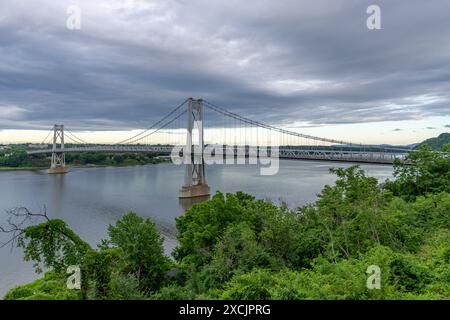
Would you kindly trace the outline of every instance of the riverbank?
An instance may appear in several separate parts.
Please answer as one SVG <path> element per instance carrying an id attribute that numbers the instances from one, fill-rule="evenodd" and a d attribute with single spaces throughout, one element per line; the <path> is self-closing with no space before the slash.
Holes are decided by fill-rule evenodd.
<path id="1" fill-rule="evenodd" d="M 35 171 L 47 169 L 44 167 L 0 167 L 0 171 Z"/>

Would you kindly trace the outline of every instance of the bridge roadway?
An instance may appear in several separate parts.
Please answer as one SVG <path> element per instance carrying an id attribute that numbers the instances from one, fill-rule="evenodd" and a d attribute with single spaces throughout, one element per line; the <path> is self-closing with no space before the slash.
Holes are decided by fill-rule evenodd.
<path id="1" fill-rule="evenodd" d="M 282 148 L 279 151 L 279 158 L 284 159 L 297 159 L 320 160 L 334 161 L 353 162 L 371 163 L 392 164 L 395 159 L 405 160 L 406 150 L 392 151 L 394 150 L 384 152 L 380 151 L 373 152 L 363 151 L 357 151 L 335 150 Z M 120 153 L 147 153 L 156 155 L 169 156 L 174 148 L 172 146 L 138 145 L 131 146 L 121 145 L 103 145 L 101 146 L 85 146 L 64 148 L 63 152 L 68 153 L 79 152 L 97 152 Z M 236 156 L 242 156 L 245 152 L 245 157 L 253 157 L 257 155 L 256 148 L 240 147 L 229 146 L 228 153 L 232 153 Z M 37 154 L 45 154 L 52 153 L 53 149 L 40 149 L 26 152 L 30 155 Z M 57 152 L 62 152 L 59 148 Z"/>

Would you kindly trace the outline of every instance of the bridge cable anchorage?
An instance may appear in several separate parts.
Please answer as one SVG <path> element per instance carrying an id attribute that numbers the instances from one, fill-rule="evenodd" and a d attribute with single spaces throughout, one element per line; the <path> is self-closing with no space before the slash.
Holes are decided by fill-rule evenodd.
<path id="1" fill-rule="evenodd" d="M 168 121 L 160 127 L 149 133 L 144 136 L 138 138 L 134 140 L 128 142 L 125 144 L 134 144 L 139 141 L 141 141 L 146 138 L 154 134 L 162 129 L 166 127 L 178 119 L 183 115 L 187 113 L 187 110 L 185 110 L 183 111 L 172 119 Z M 165 118 L 167 118 L 166 116 Z M 161 122 L 160 120 L 159 122 Z M 146 131 L 148 131 L 147 129 Z"/>
<path id="2" fill-rule="evenodd" d="M 156 122 L 146 129 L 135 135 L 131 137 L 116 143 L 114 144 L 116 145 L 125 144 L 129 144 L 128 141 L 133 140 L 133 139 L 136 140 L 138 139 L 134 139 L 140 136 L 154 128 L 166 119 L 176 112 L 183 106 L 187 103 L 188 99 L 186 99 L 179 105 L 175 108 L 169 113 L 158 121 Z"/>
<path id="3" fill-rule="evenodd" d="M 262 123 L 245 117 L 229 111 L 205 100 L 203 100 L 206 107 L 219 113 L 224 115 L 244 122 L 254 126 L 289 135 L 312 140 L 338 144 L 352 147 L 361 148 L 366 147 L 380 149 L 395 151 L 403 152 L 404 151 L 410 151 L 411 149 L 391 147 L 387 147 L 376 145 L 371 145 L 359 143 L 355 143 L 346 141 L 319 137 L 300 133 L 280 128 Z"/>

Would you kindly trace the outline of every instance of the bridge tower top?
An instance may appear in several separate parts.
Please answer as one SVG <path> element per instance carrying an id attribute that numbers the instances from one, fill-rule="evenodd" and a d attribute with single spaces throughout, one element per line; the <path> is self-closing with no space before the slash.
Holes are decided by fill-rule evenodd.
<path id="1" fill-rule="evenodd" d="M 48 172 L 51 173 L 66 173 L 65 164 L 64 141 L 64 125 L 60 124 L 55 124 L 53 130 L 53 144 L 52 151 L 51 166 Z"/>
<path id="2" fill-rule="evenodd" d="M 53 138 L 53 149 L 54 151 L 57 150 L 57 145 L 59 144 L 61 147 L 61 149 L 64 149 L 64 125 L 60 124 L 55 124 L 53 130 L 54 131 Z"/>

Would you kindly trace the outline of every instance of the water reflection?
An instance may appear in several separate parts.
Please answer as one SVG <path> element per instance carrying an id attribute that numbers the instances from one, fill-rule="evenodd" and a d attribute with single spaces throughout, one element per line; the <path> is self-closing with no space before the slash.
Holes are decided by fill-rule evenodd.
<path id="1" fill-rule="evenodd" d="M 210 197 L 208 194 L 207 196 L 203 196 L 191 198 L 181 198 L 179 199 L 179 203 L 180 207 L 184 210 L 182 211 L 185 212 L 192 207 L 192 205 L 206 201 L 210 199 Z"/>
<path id="2" fill-rule="evenodd" d="M 63 199 L 64 199 L 65 185 L 66 174 L 53 174 L 48 176 L 49 179 L 51 179 L 52 188 L 50 189 L 51 191 L 51 203 L 50 207 L 54 210 L 54 213 L 60 213 L 64 212 Z"/>

